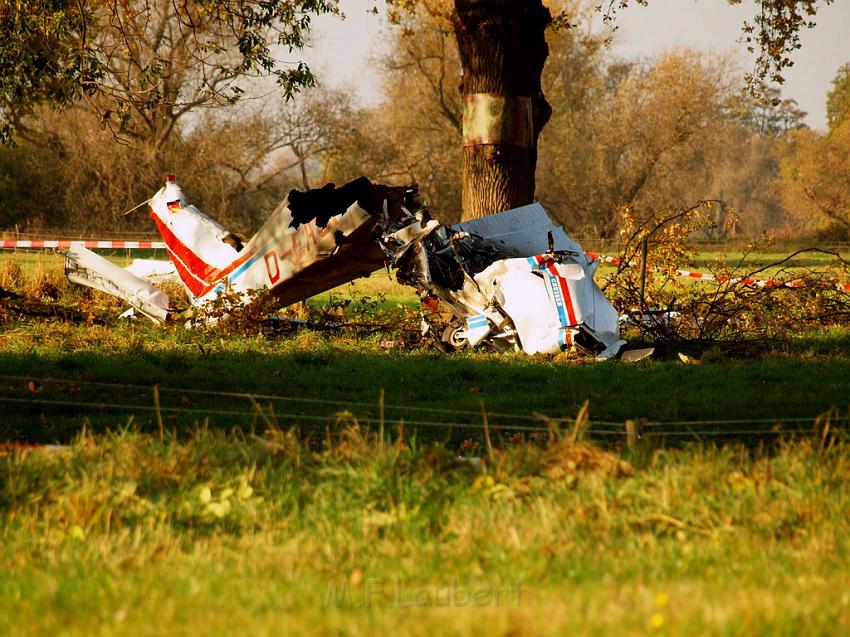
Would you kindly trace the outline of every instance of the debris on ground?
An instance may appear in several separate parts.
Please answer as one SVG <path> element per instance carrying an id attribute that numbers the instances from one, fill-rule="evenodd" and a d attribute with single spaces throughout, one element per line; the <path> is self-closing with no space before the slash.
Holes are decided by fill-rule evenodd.
<path id="1" fill-rule="evenodd" d="M 603 359 L 615 356 L 626 342 L 619 339 L 618 313 L 592 279 L 599 263 L 592 259 L 551 220 L 539 203 L 448 227 L 426 217 L 425 210 L 409 211 L 397 222 L 386 227 L 379 239 L 390 265 L 396 269 L 398 281 L 416 287 L 425 307 L 444 306 L 453 317 L 439 339 L 454 348 L 473 347 L 486 343 L 500 350 L 520 349 L 529 354 L 543 353 L 552 354 L 573 346 L 583 352 Z"/>
<path id="2" fill-rule="evenodd" d="M 230 232 L 189 203 L 172 175 L 164 186 L 149 200 L 151 215 L 167 247 L 172 267 L 142 261 L 124 270 L 82 247 L 70 247 L 66 254 L 66 276 L 71 282 L 101 290 L 121 299 L 155 322 L 183 319 L 188 313 L 176 311 L 168 295 L 149 279 L 177 274 L 193 309 L 200 310 L 212 302 L 224 300 L 233 309 L 253 303 L 258 290 L 266 290 L 282 308 L 388 266 L 395 268 L 399 282 L 415 287 L 425 309 L 449 313 L 445 327 L 425 316 L 422 333 L 431 333 L 446 350 L 486 345 L 494 349 L 551 354 L 572 348 L 601 359 L 615 357 L 625 342 L 619 338 L 618 313 L 592 279 L 599 264 L 555 225 L 539 203 L 448 227 L 431 218 L 415 187 L 387 187 L 360 178 L 336 189 L 333 184 L 304 192 L 293 190 L 250 241 Z"/>

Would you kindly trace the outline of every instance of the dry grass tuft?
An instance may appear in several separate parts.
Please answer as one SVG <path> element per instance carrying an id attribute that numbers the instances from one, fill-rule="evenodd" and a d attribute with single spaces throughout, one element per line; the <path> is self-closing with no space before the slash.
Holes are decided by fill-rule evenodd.
<path id="1" fill-rule="evenodd" d="M 9 291 L 18 289 L 21 283 L 23 276 L 23 271 L 18 262 L 12 259 L 7 259 L 0 263 L 0 289 L 4 289 Z"/>

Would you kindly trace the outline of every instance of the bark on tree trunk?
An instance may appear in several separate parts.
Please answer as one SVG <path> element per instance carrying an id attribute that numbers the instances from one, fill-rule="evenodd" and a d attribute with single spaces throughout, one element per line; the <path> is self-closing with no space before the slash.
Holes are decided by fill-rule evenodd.
<path id="1" fill-rule="evenodd" d="M 534 202 L 538 135 L 551 116 L 551 108 L 541 90 L 541 75 L 548 52 L 544 30 L 551 21 L 551 14 L 540 0 L 455 0 L 453 23 L 463 70 L 461 93 L 465 96 L 464 131 L 464 148 L 462 164 L 462 219 L 466 221 Z"/>

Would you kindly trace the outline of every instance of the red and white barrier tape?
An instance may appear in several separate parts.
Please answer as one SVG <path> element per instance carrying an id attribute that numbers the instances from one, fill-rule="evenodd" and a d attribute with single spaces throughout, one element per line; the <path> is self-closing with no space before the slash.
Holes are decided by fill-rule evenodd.
<path id="1" fill-rule="evenodd" d="M 773 280 L 759 280 L 747 277 L 736 277 L 720 276 L 709 273 L 679 269 L 675 271 L 679 276 L 697 280 L 716 281 L 720 283 L 734 283 L 746 286 L 755 287 L 778 287 L 799 288 L 806 287 L 806 283 L 800 280 L 786 281 L 788 282 Z M 586 255 L 593 260 L 599 260 L 605 263 L 617 265 L 623 261 L 617 257 L 606 256 L 591 252 L 587 252 Z M 840 290 L 850 292 L 850 284 L 837 284 L 836 287 Z"/>
<path id="2" fill-rule="evenodd" d="M 160 241 L 137 241 L 115 240 L 0 240 L 0 248 L 64 248 L 77 247 L 109 249 L 165 249 L 165 243 Z"/>
<path id="3" fill-rule="evenodd" d="M 593 260 L 599 260 L 605 263 L 609 264 L 618 265 L 621 263 L 621 259 L 617 257 L 607 256 L 592 252 L 586 252 L 586 256 L 587 256 Z"/>
<path id="4" fill-rule="evenodd" d="M 772 280 L 759 280 L 747 277 L 737 277 L 719 276 L 712 274 L 686 270 L 675 270 L 679 276 L 699 280 L 709 280 L 716 281 L 720 283 L 735 283 L 752 287 L 779 287 L 798 288 L 805 287 L 805 282 L 800 280 L 787 281 L 787 282 Z"/>
<path id="5" fill-rule="evenodd" d="M 166 249 L 166 244 L 161 241 L 92 240 L 0 240 L 0 248 L 67 248 L 79 246 L 98 249 Z M 678 276 L 700 280 L 710 280 L 722 283 L 737 283 L 745 286 L 764 287 L 776 287 L 780 286 L 792 288 L 805 287 L 805 282 L 799 280 L 787 282 L 772 280 L 758 280 L 746 277 L 736 278 L 686 270 L 676 270 Z M 619 265 L 622 261 L 619 257 L 607 256 L 592 252 L 586 252 L 589 258 L 608 264 Z M 839 285 L 838 289 L 850 292 L 850 284 Z"/>

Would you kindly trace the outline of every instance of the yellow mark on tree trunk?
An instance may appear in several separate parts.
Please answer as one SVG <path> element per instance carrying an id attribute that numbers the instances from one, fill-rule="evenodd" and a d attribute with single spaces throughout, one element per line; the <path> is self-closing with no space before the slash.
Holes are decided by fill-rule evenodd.
<path id="1" fill-rule="evenodd" d="M 505 144 L 528 148 L 532 146 L 533 140 L 532 102 L 530 97 L 486 93 L 466 94 L 463 123 L 464 146 Z"/>

